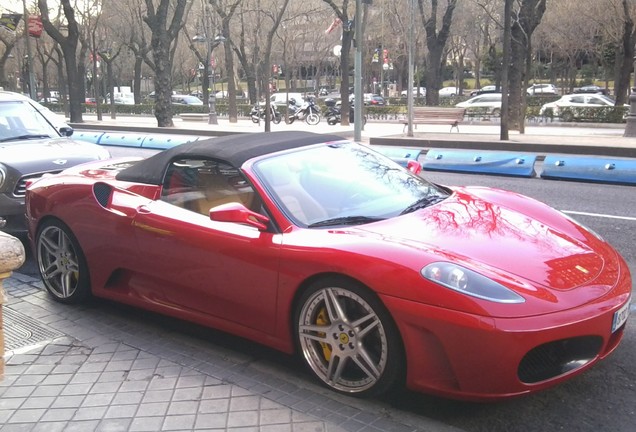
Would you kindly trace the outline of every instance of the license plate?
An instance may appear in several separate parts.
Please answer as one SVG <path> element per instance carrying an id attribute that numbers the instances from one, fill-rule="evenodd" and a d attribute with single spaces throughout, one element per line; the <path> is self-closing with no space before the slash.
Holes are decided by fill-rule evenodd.
<path id="1" fill-rule="evenodd" d="M 614 313 L 612 325 L 612 333 L 622 326 L 626 321 L 629 315 L 630 311 L 630 304 L 629 302 L 620 309 Z"/>

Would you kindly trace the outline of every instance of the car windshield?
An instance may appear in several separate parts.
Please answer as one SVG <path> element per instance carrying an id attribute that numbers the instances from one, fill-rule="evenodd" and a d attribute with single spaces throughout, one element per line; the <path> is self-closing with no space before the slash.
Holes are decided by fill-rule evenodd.
<path id="1" fill-rule="evenodd" d="M 448 192 L 442 188 L 432 184 L 411 173 L 392 160 L 364 146 L 345 141 L 321 146 L 315 146 L 269 157 L 254 163 L 254 171 L 280 209 L 297 225 L 313 228 L 363 224 L 394 217 L 415 211 L 440 201 L 448 196 Z"/>
<path id="2" fill-rule="evenodd" d="M 5 102 L 0 102 L 0 142 L 8 143 L 12 141 L 32 138 L 34 139 L 60 136 L 56 129 L 47 120 L 44 115 L 36 110 L 31 104 L 26 101 L 9 101 Z"/>

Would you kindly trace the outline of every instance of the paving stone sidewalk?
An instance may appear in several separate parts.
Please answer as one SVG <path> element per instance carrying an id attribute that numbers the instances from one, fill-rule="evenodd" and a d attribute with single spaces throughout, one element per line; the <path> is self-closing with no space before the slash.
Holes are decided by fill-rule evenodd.
<path id="1" fill-rule="evenodd" d="M 275 362 L 273 368 L 250 354 L 198 339 L 191 334 L 156 324 L 159 317 L 147 321 L 144 313 L 117 312 L 117 307 L 101 300 L 81 307 L 58 304 L 49 298 L 38 279 L 17 272 L 4 283 L 8 301 L 4 308 L 7 331 L 30 333 L 29 346 L 24 346 L 23 338 L 8 335 L 5 377 L 0 383 L 0 431 L 7 431 L 216 431 L 307 432 L 376 431 L 447 431 L 452 429 L 430 421 L 396 418 L 377 404 L 340 396 L 312 384 L 301 372 L 284 370 L 286 365 Z M 237 338 L 233 342 L 239 345 L 243 342 Z"/>

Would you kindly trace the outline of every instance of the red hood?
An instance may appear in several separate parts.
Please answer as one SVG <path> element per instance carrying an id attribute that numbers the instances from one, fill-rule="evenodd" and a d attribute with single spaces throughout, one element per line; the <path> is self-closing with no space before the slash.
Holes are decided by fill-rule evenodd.
<path id="1" fill-rule="evenodd" d="M 377 233 L 385 239 L 430 249 L 437 254 L 446 255 L 448 260 L 462 261 L 479 271 L 484 265 L 492 270 L 497 269 L 543 286 L 561 291 L 569 290 L 597 279 L 605 267 L 604 257 L 613 257 L 614 253 L 608 245 L 566 218 L 560 213 L 534 200 L 512 193 L 482 188 L 456 190 L 448 199 L 440 203 L 397 219 L 395 223 L 381 223 L 368 225 L 360 228 Z M 604 292 L 616 281 L 617 272 L 613 270 L 611 277 L 604 277 L 594 283 L 606 285 L 600 290 Z"/>

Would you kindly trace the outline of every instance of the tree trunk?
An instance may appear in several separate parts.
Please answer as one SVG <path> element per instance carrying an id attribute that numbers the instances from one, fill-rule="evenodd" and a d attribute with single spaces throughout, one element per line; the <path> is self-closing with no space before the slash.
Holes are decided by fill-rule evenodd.
<path id="1" fill-rule="evenodd" d="M 426 32 L 426 43 L 428 50 L 428 54 L 426 60 L 426 83 L 427 87 L 426 98 L 427 105 L 439 105 L 439 92 L 442 82 L 442 69 L 444 65 L 444 51 L 446 43 L 450 34 L 453 13 L 457 4 L 457 0 L 448 0 L 439 32 L 437 30 L 438 19 L 437 18 L 438 0 L 431 0 L 431 13 L 430 17 L 426 18 L 423 4 L 425 0 L 418 0 L 418 5 L 421 19 Z"/>
<path id="2" fill-rule="evenodd" d="M 509 127 L 513 130 L 520 130 L 525 117 L 525 91 L 523 87 L 527 81 L 527 69 L 528 61 L 531 51 L 531 38 L 534 31 L 540 22 L 545 11 L 546 5 L 546 0 L 523 0 L 517 15 L 517 20 L 513 23 L 511 31 L 512 36 L 511 41 L 511 62 L 509 74 Z"/>
<path id="3" fill-rule="evenodd" d="M 630 84 L 630 78 L 633 67 L 633 61 L 635 49 L 634 47 L 636 40 L 636 32 L 634 28 L 634 23 L 630 15 L 627 0 L 622 1 L 624 16 L 622 42 L 622 55 L 617 60 L 617 75 L 615 83 L 615 92 L 616 106 L 621 106 L 627 102 Z M 634 86 L 636 87 L 636 77 Z"/>
<path id="4" fill-rule="evenodd" d="M 78 24 L 75 18 L 74 10 L 71 6 L 69 0 L 60 0 L 67 23 L 68 35 L 64 36 L 55 25 L 52 24 L 49 17 L 49 11 L 47 0 L 38 0 L 38 7 L 42 16 L 42 22 L 45 30 L 60 46 L 63 51 L 69 89 L 69 114 L 71 123 L 79 123 L 83 122 L 82 115 L 82 106 L 85 97 L 84 92 L 84 66 L 78 67 L 78 62 L 76 57 L 79 37 L 79 31 Z"/>
<path id="5" fill-rule="evenodd" d="M 133 85 L 134 101 L 136 105 L 142 103 L 141 87 L 142 77 L 142 70 L 143 58 L 136 55 L 133 69 L 134 73 L 133 78 Z M 109 91 L 113 94 L 113 82 L 111 79 L 109 82 Z M 109 68 L 110 73 L 111 68 Z"/>
<path id="6" fill-rule="evenodd" d="M 150 29 L 151 33 L 151 44 L 155 76 L 154 82 L 155 92 L 155 115 L 159 127 L 173 127 L 171 100 L 172 92 L 172 67 L 171 44 L 177 42 L 178 34 L 182 27 L 184 14 L 187 4 L 187 0 L 160 0 L 155 9 L 154 0 L 145 0 L 147 13 L 143 19 Z M 169 11 L 173 14 L 169 21 L 168 17 Z"/>
<path id="7" fill-rule="evenodd" d="M 236 83 L 234 79 L 234 57 L 230 39 L 229 40 L 230 30 L 230 20 L 232 16 L 230 15 L 222 21 L 223 34 L 226 39 L 223 47 L 224 49 L 227 78 L 227 91 L 228 109 L 229 123 L 237 123 L 238 119 L 238 114 L 236 96 Z"/>
<path id="8" fill-rule="evenodd" d="M 350 88 L 349 75 L 351 49 L 353 37 L 353 30 L 343 30 L 341 56 L 340 62 L 341 74 L 341 84 L 340 88 L 341 102 L 341 125 L 346 126 L 350 125 L 349 118 L 350 107 L 349 96 L 349 86 Z"/>

